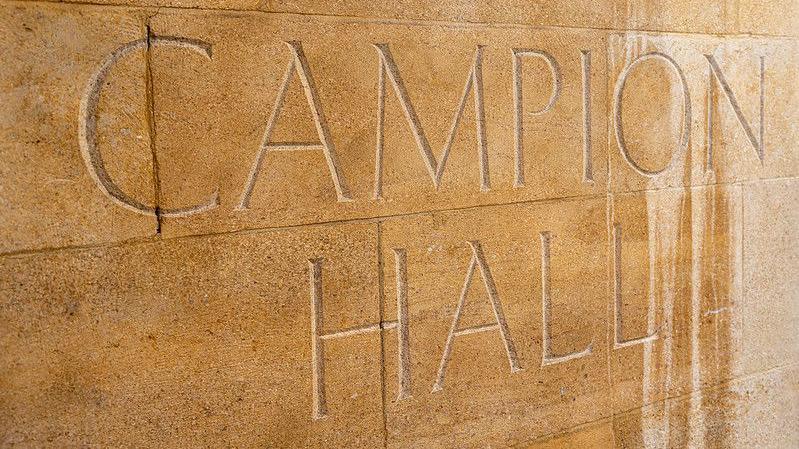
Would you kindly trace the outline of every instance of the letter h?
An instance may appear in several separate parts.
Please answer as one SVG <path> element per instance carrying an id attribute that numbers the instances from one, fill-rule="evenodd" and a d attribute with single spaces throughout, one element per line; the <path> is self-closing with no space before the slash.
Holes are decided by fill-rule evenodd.
<path id="1" fill-rule="evenodd" d="M 397 329 L 398 347 L 398 401 L 411 397 L 410 390 L 411 383 L 410 368 L 409 333 L 407 289 L 407 258 L 405 249 L 394 249 L 396 265 L 397 299 L 397 320 L 383 321 L 373 324 L 362 325 L 331 333 L 324 333 L 322 295 L 322 268 L 323 258 L 309 259 L 311 303 L 311 354 L 313 399 L 312 406 L 312 419 L 317 420 L 324 418 L 328 415 L 325 382 L 325 341 L 334 339 L 387 330 Z"/>

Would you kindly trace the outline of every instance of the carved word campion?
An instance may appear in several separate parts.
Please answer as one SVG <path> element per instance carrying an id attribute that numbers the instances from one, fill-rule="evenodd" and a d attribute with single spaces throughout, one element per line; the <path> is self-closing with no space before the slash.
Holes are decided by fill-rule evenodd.
<path id="1" fill-rule="evenodd" d="M 233 209 L 240 213 L 260 206 L 252 201 L 256 184 L 275 182 L 265 175 L 265 167 L 276 162 L 269 157 L 276 152 L 285 152 L 292 158 L 306 158 L 310 153 L 322 154 L 325 166 L 311 165 L 327 172 L 337 203 L 361 202 L 381 204 L 386 198 L 385 186 L 387 103 L 392 99 L 397 102 L 405 123 L 401 124 L 410 137 L 433 188 L 438 192 L 445 183 L 444 176 L 459 129 L 463 128 L 468 106 L 473 108 L 475 169 L 479 184 L 471 195 L 482 195 L 497 189 L 489 164 L 493 150 L 490 133 L 505 128 L 513 133 L 512 139 L 500 140 L 513 145 L 513 179 L 500 179 L 517 190 L 549 187 L 532 185 L 526 172 L 526 156 L 533 152 L 555 152 L 555 148 L 529 148 L 525 143 L 526 133 L 547 131 L 526 129 L 525 120 L 551 114 L 566 94 L 567 78 L 579 80 L 579 108 L 570 108 L 574 125 L 581 127 L 580 157 L 573 160 L 582 175 L 575 183 L 593 184 L 595 180 L 593 131 L 595 91 L 602 90 L 593 79 L 592 50 L 578 48 L 573 56 L 580 73 L 567 72 L 563 63 L 549 52 L 535 47 L 503 49 L 481 44 L 476 46 L 466 73 L 452 75 L 463 77 L 464 84 L 443 145 L 437 154 L 430 137 L 432 128 L 425 124 L 411 93 L 415 89 L 406 76 L 411 65 L 393 53 L 390 42 L 373 42 L 377 96 L 374 100 L 373 149 L 359 148 L 374 158 L 370 196 L 353 190 L 352 170 L 342 164 L 333 119 L 320 94 L 320 81 L 314 75 L 315 61 L 307 56 L 306 47 L 312 43 L 286 41 L 285 46 L 286 68 L 273 102 L 260 145 L 245 177 L 239 180 L 240 189 Z M 698 136 L 691 132 L 698 115 L 691 98 L 703 92 L 692 91 L 684 69 L 672 55 L 662 51 L 650 51 L 628 60 L 615 81 L 607 108 L 617 149 L 629 168 L 641 178 L 655 178 L 669 171 L 677 158 L 681 157 Z M 109 55 L 88 82 L 79 112 L 79 143 L 87 170 L 97 187 L 115 203 L 138 214 L 178 218 L 207 213 L 229 200 L 215 190 L 204 201 L 175 208 L 162 208 L 144 204 L 130 195 L 111 178 L 98 145 L 98 104 L 105 80 L 114 65 L 135 51 L 186 51 L 198 53 L 208 61 L 212 61 L 212 43 L 187 37 L 153 35 L 123 45 Z M 730 68 L 721 57 L 697 51 L 697 58 L 708 68 L 705 81 L 707 102 L 704 117 L 704 171 L 714 171 L 713 156 L 717 149 L 714 134 L 715 119 L 719 105 L 714 101 L 720 91 L 760 162 L 767 158 L 766 86 L 768 82 L 766 57 L 752 54 L 752 65 L 759 69 L 759 98 L 741 95 L 746 86 L 736 86 L 730 80 Z M 680 136 L 670 149 L 671 159 L 661 167 L 646 167 L 631 150 L 630 130 L 640 131 L 648 125 L 624 119 L 629 97 L 637 94 L 630 86 L 630 79 L 652 70 L 655 65 L 676 75 L 673 103 L 660 114 L 677 117 Z M 316 133 L 316 141 L 274 141 L 274 132 L 293 80 L 298 80 Z M 502 105 L 496 95 L 486 96 L 486 55 L 505 52 L 512 68 L 510 94 Z M 525 85 L 524 67 L 534 68 L 549 85 Z M 494 123 L 497 110 L 503 107 L 512 108 L 513 124 Z M 755 120 L 745 112 L 745 101 L 756 101 L 760 111 Z M 393 157 L 414 158 L 412 148 L 397 148 Z M 526 92 L 537 92 L 547 98 L 544 104 L 533 104 Z M 364 86 L 364 94 L 370 92 L 375 86 Z"/>

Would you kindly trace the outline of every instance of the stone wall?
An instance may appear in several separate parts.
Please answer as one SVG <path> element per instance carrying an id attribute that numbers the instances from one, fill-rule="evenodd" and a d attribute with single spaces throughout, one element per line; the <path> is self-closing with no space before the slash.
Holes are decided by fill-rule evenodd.
<path id="1" fill-rule="evenodd" d="M 107 0 L 61 3 L 2 0 L 0 12 L 0 447 L 264 447 L 799 448 L 799 3 L 758 0 L 568 0 L 372 0 Z"/>

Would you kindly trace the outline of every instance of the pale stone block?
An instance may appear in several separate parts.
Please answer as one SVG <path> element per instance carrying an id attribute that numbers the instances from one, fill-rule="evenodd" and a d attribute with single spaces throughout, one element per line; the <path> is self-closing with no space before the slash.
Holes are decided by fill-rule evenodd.
<path id="1" fill-rule="evenodd" d="M 684 397 L 658 402 L 649 406 L 619 415 L 614 420 L 614 437 L 617 448 L 677 448 L 686 447 L 747 449 L 754 447 L 769 449 L 796 447 L 799 443 L 799 383 L 796 378 L 799 371 L 795 365 L 740 379 Z"/>
<path id="2" fill-rule="evenodd" d="M 502 23 L 549 26 L 575 26 L 607 29 L 613 27 L 619 13 L 624 12 L 621 0 L 592 0 L 584 2 L 552 2 L 544 0 L 496 0 L 492 1 L 460 0 L 437 1 L 431 0 L 378 0 L 366 2 L 361 0 L 96 0 L 91 3 L 136 6 L 156 6 L 247 11 L 258 10 L 268 12 L 313 15 L 341 16 L 374 19 L 457 22 L 462 23 Z M 86 3 L 86 0 L 66 0 L 67 2 Z"/>
<path id="3" fill-rule="evenodd" d="M 93 250 L 67 250 L 0 258 L 0 412 L 0 442 L 25 446 L 174 447 L 178 446 L 379 447 L 383 442 L 380 336 L 372 331 L 336 339 L 337 332 L 379 322 L 376 239 L 376 226 L 363 224 L 316 227 L 283 231 L 183 239 Z M 318 288 L 320 310 L 313 314 L 314 288 Z M 313 317 L 319 317 L 318 340 L 313 340 Z M 313 261 L 319 261 L 319 276 L 313 277 Z"/>
<path id="4" fill-rule="evenodd" d="M 522 444 L 513 447 L 520 449 L 582 449 L 586 448 L 599 449 L 609 449 L 614 448 L 614 437 L 612 420 L 608 419 L 576 428 L 564 434 L 544 439 L 535 442 Z"/>
<path id="5" fill-rule="evenodd" d="M 154 213 L 140 214 L 131 211 L 134 206 L 154 208 L 154 187 L 147 115 L 144 45 L 144 20 L 138 14 L 121 10 L 106 11 L 76 5 L 64 7 L 38 3 L 4 3 L 0 8 L 0 28 L 4 37 L 0 43 L 0 89 L 4 92 L 0 105 L 0 195 L 0 252 L 12 252 L 43 248 L 123 240 L 155 234 L 157 225 Z M 137 39 L 139 44 L 128 45 L 125 57 L 113 53 Z M 110 58 L 120 60 L 104 71 Z"/>
<path id="6" fill-rule="evenodd" d="M 737 375 L 741 360 L 742 334 L 742 243 L 741 193 L 739 187 L 708 186 L 613 196 L 611 218 L 611 245 L 614 249 L 611 262 L 614 327 L 611 358 L 611 372 L 614 385 L 614 411 L 628 410 L 725 381 Z"/>
<path id="7" fill-rule="evenodd" d="M 533 25 L 557 25 L 608 28 L 612 27 L 623 3 L 618 0 L 591 0 L 583 2 L 553 2 L 542 0 L 500 0 L 496 1 L 460 0 L 437 1 L 429 0 L 381 0 L 366 2 L 355 0 L 291 0 L 266 0 L 259 3 L 258 9 L 282 12 L 324 14 L 361 17 L 420 20 L 436 20 L 460 22 L 513 23 Z"/>
<path id="8" fill-rule="evenodd" d="M 736 9 L 736 0 L 627 0 L 617 15 L 616 29 L 687 32 L 716 34 L 732 32 L 737 18 Z"/>
<path id="9" fill-rule="evenodd" d="M 163 220 L 163 234 L 171 235 L 302 224 L 363 217 L 376 217 L 526 200 L 604 194 L 606 181 L 604 33 L 573 30 L 532 30 L 520 27 L 502 27 L 372 23 L 363 20 L 254 14 L 224 15 L 219 13 L 166 12 L 153 18 L 152 29 L 157 36 L 179 36 L 209 45 L 210 56 L 183 48 L 156 48 L 153 53 L 159 176 L 164 207 L 179 208 L 208 203 L 218 190 L 220 205 L 209 211 Z"/>
<path id="10" fill-rule="evenodd" d="M 797 2 L 770 5 L 760 0 L 443 1 L 266 0 L 97 0 L 107 6 L 8 1 L 0 6 L 0 90 L 0 395 L 0 446 L 33 447 L 273 447 L 782 448 L 799 447 L 799 119 Z"/>
<path id="11" fill-rule="evenodd" d="M 799 36 L 799 0 L 789 0 L 776 2 L 765 0 L 737 0 L 738 6 L 738 32 L 792 36 Z"/>
<path id="12" fill-rule="evenodd" d="M 792 176 L 799 174 L 799 154 L 795 143 L 799 137 L 799 92 L 794 88 L 799 64 L 796 40 L 776 38 L 722 38 L 628 33 L 610 37 L 609 55 L 611 84 L 608 88 L 609 131 L 610 183 L 612 191 L 647 190 L 673 186 L 686 186 Z"/>
<path id="13" fill-rule="evenodd" d="M 386 368 L 386 410 L 389 447 L 453 447 L 508 446 L 610 416 L 607 341 L 607 261 L 606 200 L 602 198 L 486 208 L 475 211 L 442 212 L 388 220 L 381 224 L 381 251 L 383 255 L 384 317 L 395 320 L 399 310 L 407 309 L 409 357 L 403 359 L 402 341 L 393 334 L 385 340 Z M 408 308 L 401 306 L 404 297 Z M 403 389 L 403 372 L 407 381 Z"/>
<path id="14" fill-rule="evenodd" d="M 759 371 L 799 361 L 799 277 L 797 271 L 799 258 L 799 179 L 767 181 L 744 186 L 744 291 L 745 303 L 744 326 L 745 372 Z"/>

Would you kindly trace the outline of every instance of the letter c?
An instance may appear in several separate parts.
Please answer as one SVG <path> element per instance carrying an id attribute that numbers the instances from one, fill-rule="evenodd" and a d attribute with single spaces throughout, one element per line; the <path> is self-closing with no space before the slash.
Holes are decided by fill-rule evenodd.
<path id="1" fill-rule="evenodd" d="M 113 65 L 126 56 L 134 51 L 148 48 L 147 39 L 142 38 L 127 43 L 118 48 L 104 60 L 97 71 L 90 79 L 80 104 L 78 126 L 80 150 L 90 176 L 104 194 L 117 204 L 136 213 L 152 216 L 156 215 L 156 209 L 141 203 L 122 191 L 108 174 L 102 156 L 97 147 L 97 123 L 96 114 L 102 87 Z M 163 36 L 151 36 L 150 45 L 163 45 L 181 47 L 197 52 L 211 60 L 211 45 L 203 41 L 178 37 Z M 219 197 L 217 189 L 206 203 L 177 209 L 159 209 L 159 215 L 166 217 L 184 217 L 204 212 L 219 206 Z"/>

